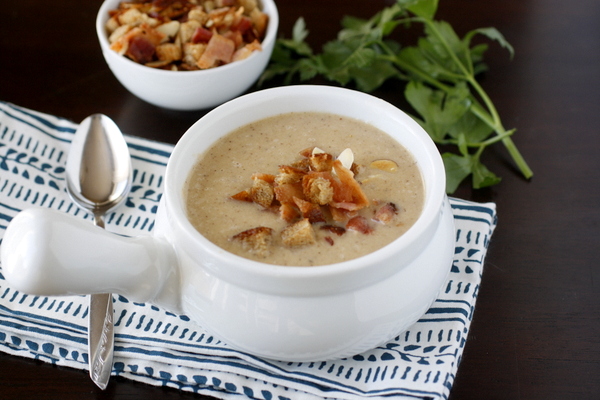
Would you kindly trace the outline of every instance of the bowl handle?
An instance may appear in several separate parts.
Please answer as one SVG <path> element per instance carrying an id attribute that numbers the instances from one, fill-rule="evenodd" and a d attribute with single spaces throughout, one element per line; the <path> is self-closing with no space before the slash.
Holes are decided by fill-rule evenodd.
<path id="1" fill-rule="evenodd" d="M 172 248 L 166 241 L 151 236 L 125 237 L 108 232 L 82 219 L 49 209 L 33 208 L 22 211 L 13 218 L 4 235 L 1 248 L 2 273 L 10 285 L 22 292 L 35 295 L 71 295 L 103 293 L 118 293 L 135 302 L 151 302 L 164 306 L 174 312 L 180 312 L 179 281 L 176 255 Z"/>

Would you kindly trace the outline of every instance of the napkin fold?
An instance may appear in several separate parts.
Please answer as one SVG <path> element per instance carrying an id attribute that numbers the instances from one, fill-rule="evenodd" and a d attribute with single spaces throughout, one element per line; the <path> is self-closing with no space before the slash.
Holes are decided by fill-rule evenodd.
<path id="1" fill-rule="evenodd" d="M 410 399 L 444 399 L 448 397 L 463 352 L 475 306 L 487 248 L 497 221 L 495 203 L 481 204 L 450 198 L 456 228 L 455 253 L 450 275 L 437 300 L 418 322 L 385 345 L 350 358 L 332 361 L 295 363 L 266 360 L 234 350 L 183 315 L 175 315 L 150 304 L 134 303 L 121 296 L 114 295 L 115 345 L 113 374 L 149 384 L 166 386 L 225 399 L 320 399 L 325 398 L 348 399 L 396 397 Z M 91 220 L 91 216 L 78 208 L 66 193 L 65 164 L 69 146 L 77 125 L 69 120 L 0 102 L 0 240 L 10 220 L 20 211 L 29 207 L 46 207 Z M 0 350 L 9 354 L 42 360 L 49 363 L 80 369 L 88 369 L 87 338 L 88 300 L 86 296 L 49 297 L 28 295 L 11 288 L 2 275 L 0 265 Z M 106 230 L 125 235 L 149 234 L 153 228 L 155 215 L 163 188 L 165 168 L 173 146 L 126 135 L 134 169 L 132 190 L 125 204 L 106 218 Z"/>

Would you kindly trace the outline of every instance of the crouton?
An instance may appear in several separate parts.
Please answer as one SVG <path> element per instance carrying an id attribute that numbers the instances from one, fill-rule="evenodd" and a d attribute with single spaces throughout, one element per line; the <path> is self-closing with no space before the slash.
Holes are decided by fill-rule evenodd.
<path id="1" fill-rule="evenodd" d="M 312 202 L 321 205 L 328 205 L 333 199 L 334 189 L 331 183 L 331 181 L 324 176 L 318 173 L 311 173 L 304 176 L 303 181 L 303 191 L 306 198 Z"/>
<path id="2" fill-rule="evenodd" d="M 182 54 L 181 47 L 171 43 L 163 43 L 156 47 L 156 54 L 159 60 L 164 61 L 171 62 L 181 60 Z"/>
<path id="3" fill-rule="evenodd" d="M 333 164 L 333 156 L 328 153 L 317 153 L 311 155 L 310 160 L 312 170 L 319 172 L 327 172 L 331 171 Z"/>
<path id="4" fill-rule="evenodd" d="M 273 202 L 275 197 L 273 185 L 265 180 L 261 179 L 257 177 L 253 177 L 253 184 L 250 191 L 250 195 L 253 201 L 258 204 L 265 208 L 269 208 Z"/>
<path id="5" fill-rule="evenodd" d="M 267 227 L 257 227 L 242 232 L 233 236 L 231 240 L 237 241 L 241 244 L 243 249 L 258 256 L 263 257 L 270 256 L 272 240 L 272 229 Z"/>
<path id="6" fill-rule="evenodd" d="M 274 182 L 278 185 L 290 184 L 293 183 L 300 182 L 307 171 L 293 166 L 285 165 L 279 166 L 279 174 L 275 178 Z"/>
<path id="7" fill-rule="evenodd" d="M 281 237 L 283 242 L 285 246 L 291 247 L 295 247 L 313 244 L 316 242 L 316 239 L 314 231 L 310 223 L 308 218 L 305 218 L 285 228 L 281 233 Z"/>

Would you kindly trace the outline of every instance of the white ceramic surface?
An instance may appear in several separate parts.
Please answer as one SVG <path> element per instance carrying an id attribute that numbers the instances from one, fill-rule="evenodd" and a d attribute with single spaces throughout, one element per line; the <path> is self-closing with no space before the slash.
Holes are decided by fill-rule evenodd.
<path id="1" fill-rule="evenodd" d="M 233 100 L 210 112 L 190 128 L 175 147 L 167 167 L 164 193 L 161 200 L 153 237 L 125 238 L 114 236 L 72 218 L 46 210 L 27 210 L 18 215 L 9 226 L 3 240 L 2 261 L 5 278 L 20 291 L 35 294 L 93 293 L 108 291 L 121 294 L 135 301 L 155 303 L 177 313 L 184 313 L 225 342 L 243 351 L 263 357 L 292 361 L 312 361 L 350 356 L 384 343 L 412 325 L 434 301 L 450 270 L 454 249 L 453 217 L 445 194 L 445 175 L 440 155 L 432 141 L 417 123 L 392 105 L 364 93 L 324 86 L 293 86 L 256 92 Z M 349 116 L 373 124 L 401 142 L 415 157 L 424 179 L 426 193 L 423 214 L 409 231 L 389 245 L 364 257 L 332 265 L 313 267 L 283 267 L 251 261 L 228 253 L 210 242 L 194 229 L 186 217 L 183 193 L 186 179 L 198 156 L 216 140 L 237 127 L 261 118 L 292 111 L 320 111 Z M 100 255 L 107 253 L 111 259 L 105 266 Z M 84 257 L 89 251 L 99 257 Z"/>
<path id="2" fill-rule="evenodd" d="M 110 49 L 105 28 L 109 10 L 116 9 L 121 0 L 105 0 L 101 6 L 96 21 L 96 29 L 102 53 L 109 67 L 120 83 L 132 93 L 143 100 L 154 105 L 165 108 L 179 110 L 195 110 L 211 108 L 242 94 L 254 84 L 265 68 L 270 58 L 276 39 L 279 21 L 277 8 L 273 0 L 261 0 L 263 12 L 270 16 L 265 38 L 262 42 L 262 51 L 255 52 L 247 59 L 211 69 L 199 71 L 169 71 L 156 69 L 144 66 L 116 53 Z"/>

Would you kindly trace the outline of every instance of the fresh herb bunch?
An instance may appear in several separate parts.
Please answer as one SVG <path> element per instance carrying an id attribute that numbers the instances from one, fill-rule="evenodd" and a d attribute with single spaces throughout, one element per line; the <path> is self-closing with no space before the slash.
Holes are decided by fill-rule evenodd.
<path id="1" fill-rule="evenodd" d="M 342 29 L 336 39 L 325 44 L 320 54 L 315 54 L 305 40 L 308 34 L 304 20 L 300 18 L 293 27 L 292 39 L 278 39 L 269 66 L 261 78 L 261 82 L 283 75 L 285 84 L 290 84 L 295 76 L 304 81 L 320 76 L 344 86 L 353 83 L 359 91 L 371 92 L 391 78 L 408 81 L 403 95 L 419 115 L 414 117 L 438 145 L 455 145 L 458 152 L 442 154 L 447 176 L 447 193 L 453 193 L 464 179 L 471 175 L 473 188 L 482 188 L 500 183 L 500 178 L 483 165 L 480 159 L 485 148 L 497 142 L 502 142 L 525 178 L 530 178 L 533 174 L 511 138 L 516 129 L 506 130 L 493 103 L 476 79 L 476 75 L 485 70 L 483 55 L 488 48 L 487 44 L 471 45 L 474 36 L 482 35 L 506 48 L 512 57 L 515 51 L 496 28 L 484 28 L 472 30 L 461 39 L 447 22 L 434 20 L 439 0 L 397 0 L 396 4 L 385 8 L 368 20 L 347 16 L 342 19 Z M 416 22 L 424 26 L 424 35 L 419 38 L 416 45 L 404 47 L 388 37 L 399 26 L 408 27 Z"/>

